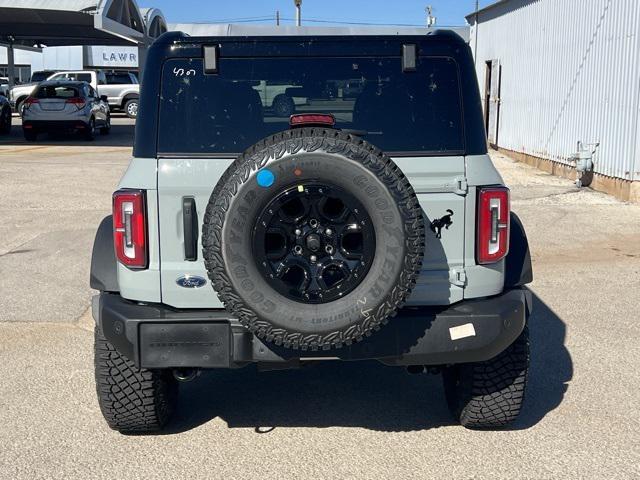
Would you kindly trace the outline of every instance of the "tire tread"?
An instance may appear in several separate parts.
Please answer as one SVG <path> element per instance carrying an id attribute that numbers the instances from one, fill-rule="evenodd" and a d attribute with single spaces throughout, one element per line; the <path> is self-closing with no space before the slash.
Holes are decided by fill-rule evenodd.
<path id="1" fill-rule="evenodd" d="M 177 384 L 168 371 L 141 369 L 137 369 L 131 361 L 119 353 L 112 344 L 105 339 L 97 326 L 95 330 L 94 358 L 96 389 L 100 408 L 105 419 L 110 427 L 122 433 L 150 432 L 162 429 L 173 413 L 177 399 Z"/>

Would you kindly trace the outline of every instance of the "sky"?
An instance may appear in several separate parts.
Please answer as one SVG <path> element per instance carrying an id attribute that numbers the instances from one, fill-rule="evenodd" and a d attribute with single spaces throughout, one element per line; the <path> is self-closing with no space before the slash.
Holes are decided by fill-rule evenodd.
<path id="1" fill-rule="evenodd" d="M 445 26 L 457 26 L 466 24 L 464 17 L 475 9 L 475 0 L 302 0 L 302 25 L 339 25 L 343 22 L 383 24 L 402 24 L 420 26 L 426 25 L 425 7 L 430 4 L 433 8 L 433 14 L 437 19 L 436 25 Z M 160 9 L 169 23 L 234 23 L 275 24 L 275 11 L 279 10 L 283 24 L 292 24 L 295 17 L 294 0 L 137 0 L 140 7 L 155 7 Z M 480 0 L 480 8 L 492 3 L 496 0 Z"/>

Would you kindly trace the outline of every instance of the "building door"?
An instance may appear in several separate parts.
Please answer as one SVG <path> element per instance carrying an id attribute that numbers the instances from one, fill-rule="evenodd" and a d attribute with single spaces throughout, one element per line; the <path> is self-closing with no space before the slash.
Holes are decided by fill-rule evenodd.
<path id="1" fill-rule="evenodd" d="M 488 142 L 492 148 L 498 148 L 498 134 L 499 122 L 500 100 L 501 67 L 498 60 L 492 60 L 487 63 L 487 68 L 485 94 L 485 118 Z"/>

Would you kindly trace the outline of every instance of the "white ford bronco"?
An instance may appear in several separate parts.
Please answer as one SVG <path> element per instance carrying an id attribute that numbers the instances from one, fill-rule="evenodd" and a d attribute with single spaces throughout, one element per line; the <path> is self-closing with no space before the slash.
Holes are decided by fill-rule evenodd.
<path id="1" fill-rule="evenodd" d="M 92 304 L 95 321 L 95 372 L 99 405 L 109 426 L 123 433 L 163 429 L 175 409 L 180 382 L 192 379 L 203 369 L 239 368 L 254 363 L 261 369 L 293 368 L 313 362 L 371 360 L 417 372 L 441 372 L 448 404 L 455 420 L 468 428 L 497 428 L 512 422 L 521 410 L 529 362 L 528 320 L 532 298 L 525 285 L 533 280 L 528 245 L 521 222 L 510 210 L 509 192 L 488 156 L 479 91 L 470 48 L 459 36 L 445 30 L 424 35 L 194 37 L 174 32 L 159 37 L 148 53 L 131 163 L 113 197 L 113 214 L 100 223 L 93 248 L 90 286 L 99 291 Z M 256 87 L 266 84 L 284 85 L 305 102 L 289 102 L 290 116 L 266 106 Z"/>

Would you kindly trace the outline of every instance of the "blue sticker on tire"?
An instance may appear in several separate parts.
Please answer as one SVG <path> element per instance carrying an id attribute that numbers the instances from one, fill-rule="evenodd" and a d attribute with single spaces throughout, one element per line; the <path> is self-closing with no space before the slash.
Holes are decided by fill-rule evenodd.
<path id="1" fill-rule="evenodd" d="M 258 172 L 256 177 L 258 185 L 262 187 L 269 187 L 273 184 L 275 180 L 275 176 L 271 170 L 267 169 L 263 169 Z"/>

